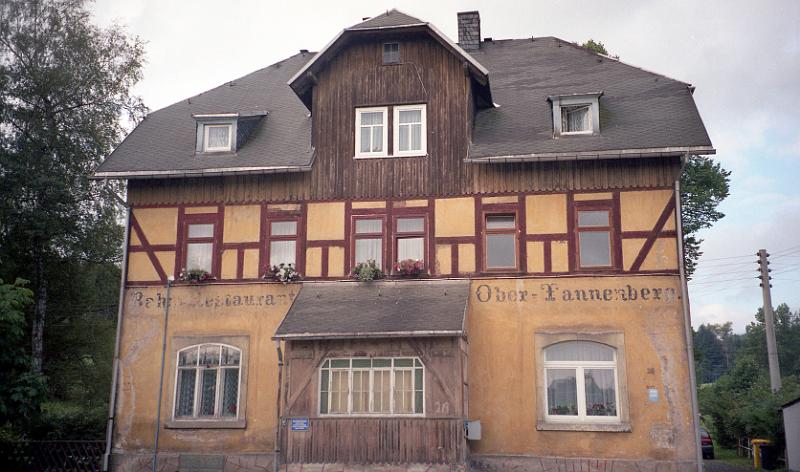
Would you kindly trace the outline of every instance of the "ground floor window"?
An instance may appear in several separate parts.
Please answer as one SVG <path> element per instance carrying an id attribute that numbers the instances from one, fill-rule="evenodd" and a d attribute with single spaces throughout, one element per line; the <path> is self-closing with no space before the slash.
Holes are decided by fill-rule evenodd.
<path id="1" fill-rule="evenodd" d="M 238 416 L 241 352 L 237 347 L 214 343 L 189 346 L 178 351 L 176 379 L 174 418 L 179 419 L 234 418 Z"/>
<path id="2" fill-rule="evenodd" d="M 350 359 L 329 359 L 324 361 L 320 370 L 320 413 L 335 415 L 411 415 L 424 413 L 424 368 L 420 360 L 415 358 L 352 358 Z"/>
<path id="3" fill-rule="evenodd" d="M 615 348 L 601 343 L 588 341 L 562 341 L 544 348 L 544 373 L 546 388 L 546 420 L 551 421 L 586 422 L 619 422 L 618 403 L 618 392 L 617 357 Z"/>

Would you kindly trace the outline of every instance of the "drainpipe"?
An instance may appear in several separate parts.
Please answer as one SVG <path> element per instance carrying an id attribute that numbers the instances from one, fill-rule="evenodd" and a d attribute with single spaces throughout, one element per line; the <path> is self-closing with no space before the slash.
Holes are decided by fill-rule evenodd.
<path id="1" fill-rule="evenodd" d="M 693 335 L 691 323 L 690 307 L 688 297 L 688 287 L 684 264 L 683 235 L 680 193 L 680 177 L 688 159 L 688 153 L 681 158 L 681 170 L 674 186 L 674 197 L 676 201 L 676 224 L 678 243 L 678 261 L 681 283 L 682 307 L 684 318 L 686 346 L 689 369 L 689 379 L 691 394 L 692 423 L 695 435 L 694 446 L 698 472 L 703 472 L 703 466 L 702 451 L 700 445 L 700 437 L 699 410 L 693 349 Z"/>
<path id="2" fill-rule="evenodd" d="M 160 429 L 160 419 L 162 402 L 164 373 L 165 367 L 165 361 L 168 327 L 170 300 L 170 291 L 172 283 L 174 280 L 174 276 L 169 276 L 166 285 L 165 308 L 164 326 L 163 333 L 161 359 L 160 375 L 158 393 L 157 409 L 154 439 L 153 453 L 152 472 L 157 472 L 157 461 L 158 445 Z"/>
<path id="3" fill-rule="evenodd" d="M 280 472 L 280 455 L 281 433 L 282 429 L 281 420 L 281 402 L 282 384 L 283 356 L 279 340 L 275 340 L 278 363 L 278 388 L 276 406 L 276 414 L 277 418 L 275 443 L 274 448 L 274 458 L 273 462 L 274 466 L 274 472 Z"/>
<path id="4" fill-rule="evenodd" d="M 123 318 L 125 289 L 127 278 L 128 250 L 130 230 L 130 219 L 131 209 L 124 200 L 114 193 L 115 197 L 123 206 L 126 210 L 125 215 L 125 227 L 123 249 L 123 256 L 121 268 L 121 275 L 118 302 L 118 308 L 116 330 L 116 338 L 114 352 L 112 371 L 112 380 L 109 404 L 109 412 L 107 421 L 106 442 L 105 451 L 103 456 L 102 467 L 103 472 L 109 471 L 110 459 L 112 448 L 112 440 L 115 417 L 117 390 L 119 375 L 120 348 L 121 342 Z"/>

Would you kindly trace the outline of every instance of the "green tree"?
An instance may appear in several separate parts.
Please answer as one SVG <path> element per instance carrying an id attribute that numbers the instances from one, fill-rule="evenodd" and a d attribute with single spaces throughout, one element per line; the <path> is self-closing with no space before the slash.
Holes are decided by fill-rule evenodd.
<path id="1" fill-rule="evenodd" d="M 787 304 L 783 303 L 777 306 L 774 310 L 776 343 L 781 376 L 796 376 L 800 379 L 800 310 L 793 312 Z M 755 320 L 746 327 L 746 335 L 742 350 L 744 355 L 748 355 L 756 359 L 764 367 L 768 366 L 765 327 L 765 319 L 763 309 L 759 308 L 755 316 Z"/>
<path id="2" fill-rule="evenodd" d="M 30 368 L 31 358 L 25 347 L 26 320 L 24 310 L 32 301 L 32 292 L 25 287 L 26 281 L 17 278 L 14 284 L 5 284 L 0 279 L 0 348 L 0 379 L 0 438 L 14 436 L 26 428 L 28 422 L 37 414 L 45 389 L 43 375 L 32 372 Z"/>
<path id="3" fill-rule="evenodd" d="M 590 39 L 585 42 L 579 45 L 580 46 L 591 50 L 597 53 L 602 54 L 608 56 L 609 54 L 602 42 L 593 40 L 594 39 Z"/>
<path id="4" fill-rule="evenodd" d="M 698 237 L 698 232 L 702 229 L 711 227 L 715 222 L 724 217 L 723 213 L 718 210 L 718 206 L 729 194 L 729 180 L 730 172 L 722 168 L 720 164 L 709 157 L 705 156 L 691 155 L 687 161 L 681 179 L 681 206 L 684 252 L 684 265 L 687 275 L 693 274 L 698 260 L 702 254 L 700 247 L 703 240 Z"/>
<path id="5" fill-rule="evenodd" d="M 45 325 L 49 314 L 54 311 L 52 300 L 65 293 L 64 286 L 82 264 L 112 263 L 119 260 L 122 230 L 118 222 L 119 210 L 114 200 L 115 184 L 94 182 L 90 178 L 94 169 L 120 140 L 124 132 L 121 116 L 137 121 L 145 111 L 142 101 L 130 93 L 131 87 L 140 79 L 144 48 L 138 39 L 128 37 L 118 25 L 104 30 L 93 25 L 84 0 L 6 0 L 0 4 L 0 158 L 0 254 L 4 264 L 0 276 L 13 274 L 33 281 L 34 301 L 31 319 L 31 347 L 33 372 L 42 372 Z M 55 284 L 63 285 L 61 293 L 53 293 Z"/>

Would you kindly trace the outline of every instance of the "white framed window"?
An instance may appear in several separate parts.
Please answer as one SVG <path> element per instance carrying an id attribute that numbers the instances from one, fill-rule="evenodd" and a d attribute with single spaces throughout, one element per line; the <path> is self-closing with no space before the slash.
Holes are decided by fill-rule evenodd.
<path id="1" fill-rule="evenodd" d="M 592 121 L 591 104 L 579 104 L 577 105 L 561 106 L 561 135 L 580 134 L 592 134 L 593 130 Z"/>
<path id="2" fill-rule="evenodd" d="M 231 151 L 232 147 L 232 124 L 204 124 L 204 152 L 212 152 Z"/>
<path id="3" fill-rule="evenodd" d="M 426 132 L 426 104 L 420 104 L 418 105 L 406 105 L 394 107 L 393 112 L 394 119 L 393 138 L 393 153 L 397 156 L 422 156 L 427 153 Z"/>
<path id="4" fill-rule="evenodd" d="M 419 359 L 410 357 L 397 358 L 362 358 L 328 359 L 324 361 L 320 370 L 319 393 L 319 411 L 321 415 L 424 415 L 424 367 Z"/>
<path id="5" fill-rule="evenodd" d="M 175 384 L 173 417 L 177 420 L 206 419 L 236 420 L 239 415 L 241 380 L 240 369 L 242 354 L 240 349 L 229 345 L 217 343 L 209 343 L 189 346 L 178 351 Z"/>
<path id="6" fill-rule="evenodd" d="M 589 341 L 562 341 L 544 348 L 544 379 L 545 385 L 544 408 L 546 422 L 585 423 L 620 423 L 619 407 L 620 399 L 616 349 L 601 343 Z"/>
<path id="7" fill-rule="evenodd" d="M 382 157 L 386 157 L 388 152 L 388 131 L 387 127 L 388 115 L 388 107 L 377 107 L 375 108 L 357 108 L 355 118 L 355 158 Z"/>

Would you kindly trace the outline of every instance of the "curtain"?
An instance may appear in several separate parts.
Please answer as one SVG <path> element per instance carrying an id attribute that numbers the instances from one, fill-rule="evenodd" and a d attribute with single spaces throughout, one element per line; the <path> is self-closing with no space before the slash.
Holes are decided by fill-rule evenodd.
<path id="1" fill-rule="evenodd" d="M 369 370 L 354 370 L 352 379 L 353 381 L 352 406 L 352 412 L 355 413 L 369 412 Z"/>
<path id="2" fill-rule="evenodd" d="M 562 107 L 562 132 L 574 132 L 587 131 L 590 129 L 589 124 L 589 106 L 579 106 L 575 107 Z"/>
<path id="3" fill-rule="evenodd" d="M 282 263 L 296 265 L 296 241 L 270 241 L 270 266 L 274 266 Z"/>
<path id="4" fill-rule="evenodd" d="M 584 373 L 586 396 L 586 414 L 592 416 L 616 416 L 616 406 L 614 373 L 613 369 L 585 369 Z"/>
<path id="5" fill-rule="evenodd" d="M 545 353 L 546 361 L 614 361 L 614 349 L 600 343 L 585 341 L 569 341 L 567 342 L 561 342 L 547 347 Z"/>
<path id="6" fill-rule="evenodd" d="M 373 371 L 373 412 L 378 413 L 390 413 L 390 398 L 391 390 L 390 381 L 391 383 L 390 371 L 386 370 Z"/>
<path id="7" fill-rule="evenodd" d="M 192 416 L 194 407 L 194 397 L 196 377 L 196 369 L 192 368 L 193 369 L 180 369 L 178 377 L 178 390 L 175 415 L 178 417 Z"/>
<path id="8" fill-rule="evenodd" d="M 577 401 L 576 369 L 546 369 L 547 383 L 547 389 L 548 411 L 549 415 L 570 415 L 575 416 L 578 414 Z"/>
<path id="9" fill-rule="evenodd" d="M 330 371 L 330 413 L 348 413 L 348 371 Z"/>
<path id="10" fill-rule="evenodd" d="M 187 243 L 186 266 L 186 270 L 203 270 L 207 272 L 212 272 L 212 261 L 213 243 Z"/>
<path id="11" fill-rule="evenodd" d="M 360 144 L 360 152 L 378 152 L 382 151 L 383 137 L 383 112 L 365 112 L 360 114 L 361 137 Z"/>
<path id="12" fill-rule="evenodd" d="M 399 151 L 421 150 L 422 126 L 422 114 L 421 110 L 401 110 L 398 117 Z"/>
<path id="13" fill-rule="evenodd" d="M 223 148 L 230 147 L 229 141 L 231 128 L 228 126 L 207 126 L 208 140 L 208 147 L 213 149 L 216 148 Z"/>
<path id="14" fill-rule="evenodd" d="M 222 386 L 222 402 L 220 415 L 223 416 L 233 417 L 237 416 L 238 402 L 239 372 L 239 368 L 230 368 L 226 369 L 222 369 L 223 377 Z"/>
<path id="15" fill-rule="evenodd" d="M 413 238 L 399 238 L 397 241 L 398 252 L 397 257 L 398 262 L 409 259 L 416 260 L 425 260 L 424 249 L 424 238 L 420 237 L 415 237 Z"/>
<path id="16" fill-rule="evenodd" d="M 374 238 L 376 239 L 356 239 L 355 244 L 355 262 L 358 263 L 365 262 L 369 260 L 375 260 L 376 264 L 379 268 L 382 267 L 382 239 Z"/>
<path id="17" fill-rule="evenodd" d="M 201 386 L 200 410 L 198 414 L 200 416 L 213 416 L 215 412 L 216 392 L 216 388 L 218 369 L 202 369 Z"/>
<path id="18" fill-rule="evenodd" d="M 413 393 L 412 371 L 408 370 L 397 370 L 395 373 L 394 400 L 395 405 L 394 412 L 395 414 L 406 413 L 413 413 L 413 407 L 412 397 Z"/>

